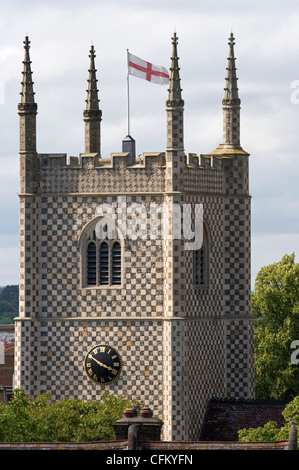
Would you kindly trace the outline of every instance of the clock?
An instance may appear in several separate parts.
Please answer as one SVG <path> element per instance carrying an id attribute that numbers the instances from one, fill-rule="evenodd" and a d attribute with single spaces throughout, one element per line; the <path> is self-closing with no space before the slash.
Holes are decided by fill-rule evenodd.
<path id="1" fill-rule="evenodd" d="M 90 380 L 96 383 L 101 385 L 108 384 L 116 380 L 119 376 L 121 372 L 122 367 L 122 363 L 120 355 L 116 349 L 108 345 L 104 344 L 99 344 L 90 349 L 86 355 L 84 361 L 84 368 L 86 373 Z"/>

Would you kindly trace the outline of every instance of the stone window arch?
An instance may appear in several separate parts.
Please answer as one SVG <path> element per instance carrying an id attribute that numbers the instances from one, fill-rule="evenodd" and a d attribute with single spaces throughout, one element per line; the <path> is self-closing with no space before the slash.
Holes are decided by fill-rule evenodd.
<path id="1" fill-rule="evenodd" d="M 117 287 L 122 285 L 123 260 L 123 251 L 122 240 L 118 238 L 114 225 L 105 219 L 98 218 L 86 226 L 81 235 L 80 240 L 81 262 L 82 274 L 81 279 L 82 283 L 82 287 L 108 287 L 113 286 Z"/>

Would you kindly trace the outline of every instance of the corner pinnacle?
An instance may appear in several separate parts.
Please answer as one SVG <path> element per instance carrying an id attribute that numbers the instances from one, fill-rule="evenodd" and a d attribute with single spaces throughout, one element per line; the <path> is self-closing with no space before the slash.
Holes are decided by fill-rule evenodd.
<path id="1" fill-rule="evenodd" d="M 90 59 L 90 63 L 87 94 L 86 105 L 86 110 L 89 111 L 99 111 L 99 104 L 97 84 L 96 74 L 95 61 L 95 50 L 93 45 L 91 45 L 90 53 L 89 55 Z"/>
<path id="2" fill-rule="evenodd" d="M 181 95 L 180 80 L 179 70 L 180 70 L 178 63 L 179 58 L 177 54 L 177 50 L 178 38 L 175 31 L 172 38 L 172 42 L 173 48 L 171 60 L 170 72 L 169 93 L 167 103 L 166 101 L 167 106 L 183 106 L 184 102 Z"/>
<path id="3" fill-rule="evenodd" d="M 24 42 L 24 47 L 25 51 L 23 63 L 23 69 L 22 74 L 23 76 L 21 84 L 22 85 L 21 96 L 21 100 L 20 104 L 24 109 L 24 104 L 28 108 L 36 109 L 36 103 L 35 105 L 33 86 L 31 66 L 30 56 L 29 52 L 30 46 L 30 42 L 28 36 L 26 36 Z"/>

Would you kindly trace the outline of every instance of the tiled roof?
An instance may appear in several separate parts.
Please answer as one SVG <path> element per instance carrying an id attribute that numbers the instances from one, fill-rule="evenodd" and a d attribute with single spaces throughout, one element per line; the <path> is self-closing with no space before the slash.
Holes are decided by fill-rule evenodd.
<path id="1" fill-rule="evenodd" d="M 269 421 L 275 421 L 279 427 L 284 426 L 285 422 L 282 414 L 287 402 L 275 401 L 259 401 L 251 400 L 245 401 L 216 399 L 210 401 L 207 411 L 200 440 L 203 441 L 238 441 L 238 430 L 251 428 L 262 427 Z"/>

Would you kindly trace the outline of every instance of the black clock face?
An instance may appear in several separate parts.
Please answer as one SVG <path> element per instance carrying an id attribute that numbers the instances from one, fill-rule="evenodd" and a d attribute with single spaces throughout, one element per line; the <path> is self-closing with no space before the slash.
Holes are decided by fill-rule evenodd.
<path id="1" fill-rule="evenodd" d="M 107 384 L 113 382 L 120 376 L 122 366 L 120 354 L 112 347 L 107 345 L 100 344 L 93 347 L 87 354 L 84 360 L 84 368 L 89 378 L 94 382 L 98 384 Z"/>

